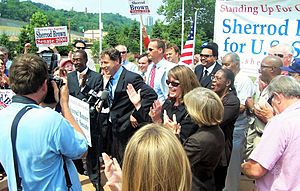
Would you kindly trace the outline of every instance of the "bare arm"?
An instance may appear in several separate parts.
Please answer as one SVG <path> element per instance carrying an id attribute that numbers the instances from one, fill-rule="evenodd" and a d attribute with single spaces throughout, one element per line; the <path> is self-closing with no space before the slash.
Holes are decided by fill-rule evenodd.
<path id="1" fill-rule="evenodd" d="M 255 161 L 250 159 L 250 160 L 246 162 L 241 165 L 242 169 L 242 171 L 247 177 L 251 178 L 256 179 L 260 178 L 265 175 L 268 170 L 266 169 L 258 163 Z"/>

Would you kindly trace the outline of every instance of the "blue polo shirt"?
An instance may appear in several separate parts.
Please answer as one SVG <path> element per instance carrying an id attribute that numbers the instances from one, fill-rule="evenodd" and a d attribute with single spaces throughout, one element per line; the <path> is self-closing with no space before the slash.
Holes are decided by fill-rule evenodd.
<path id="1" fill-rule="evenodd" d="M 71 181 L 73 185 L 71 190 L 82 190 L 77 171 L 71 159 L 78 159 L 84 154 L 87 149 L 87 143 L 83 135 L 77 132 L 60 114 L 49 108 L 43 108 L 36 105 L 32 105 L 35 107 L 27 112 L 21 119 L 17 128 L 17 134 L 16 147 L 18 155 L 20 177 L 22 178 L 22 186 L 24 191 L 31 190 L 67 190 L 65 178 L 65 174 L 63 168 L 63 160 L 60 152 L 67 158 L 66 162 Z M 0 137 L 0 160 L 8 176 L 8 182 L 9 190 L 12 191 L 17 190 L 14 170 L 12 149 L 10 132 L 12 122 L 17 112 L 23 108 L 26 104 L 20 103 L 12 103 L 10 106 L 0 111 L 1 130 Z"/>

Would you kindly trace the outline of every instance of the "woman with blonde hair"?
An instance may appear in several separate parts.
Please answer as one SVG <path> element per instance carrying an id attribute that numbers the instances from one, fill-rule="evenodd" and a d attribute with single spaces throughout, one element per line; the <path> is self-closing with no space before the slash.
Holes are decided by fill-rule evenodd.
<path id="1" fill-rule="evenodd" d="M 111 159 L 103 152 L 103 157 L 105 164 L 105 174 L 108 180 L 107 184 L 112 190 L 133 191 L 190 191 L 192 178 L 191 171 L 188 159 L 182 146 L 177 137 L 168 129 L 157 124 L 148 124 L 136 132 L 132 137 L 127 145 L 124 156 L 122 172 L 118 165 L 117 161 Z"/>
<path id="2" fill-rule="evenodd" d="M 193 177 L 192 188 L 193 191 L 215 191 L 215 186 L 213 173 L 218 164 L 225 145 L 224 136 L 219 126 L 222 121 L 224 109 L 221 101 L 217 94 L 206 88 L 199 87 L 192 90 L 184 96 L 184 101 L 186 109 L 194 123 L 198 124 L 196 132 L 187 138 L 183 145 L 190 162 Z M 167 126 L 173 127 L 173 131 L 178 133 L 180 130 L 177 125 L 171 122 Z"/>

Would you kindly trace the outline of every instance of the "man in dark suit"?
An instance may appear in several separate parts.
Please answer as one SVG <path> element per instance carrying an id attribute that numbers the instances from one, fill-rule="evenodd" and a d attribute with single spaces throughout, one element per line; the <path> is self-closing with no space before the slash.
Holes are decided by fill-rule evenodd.
<path id="1" fill-rule="evenodd" d="M 83 50 L 76 50 L 73 55 L 73 60 L 75 68 L 75 71 L 68 73 L 68 80 L 69 94 L 81 100 L 86 100 L 90 97 L 89 93 L 92 89 L 93 91 L 98 92 L 102 83 L 102 75 L 89 69 L 86 65 L 88 60 L 86 52 Z M 88 154 L 86 159 L 87 165 L 87 172 L 91 181 L 95 186 L 97 183 L 97 146 L 99 134 L 99 130 L 96 129 L 97 125 L 97 119 L 96 115 L 91 115 L 90 118 L 91 135 L 92 147 L 88 147 Z M 77 169 L 80 174 L 83 174 L 84 171 L 82 162 L 83 161 L 79 160 L 74 161 L 74 162 Z M 95 103 L 89 103 L 92 105 Z"/>
<path id="2" fill-rule="evenodd" d="M 155 92 L 150 86 L 146 85 L 142 78 L 139 74 L 134 73 L 127 70 L 121 65 L 121 55 L 119 51 L 113 48 L 105 49 L 101 54 L 101 68 L 103 73 L 111 75 L 111 77 L 107 85 L 107 88 L 109 92 L 109 105 L 108 103 L 110 109 L 108 117 L 108 128 L 111 128 L 112 132 L 112 139 L 111 152 L 112 156 L 116 158 L 120 162 L 122 162 L 124 152 L 128 141 L 135 132 L 141 126 L 137 126 L 131 119 L 132 112 L 137 112 L 134 106 L 130 100 L 126 91 L 128 84 L 132 84 L 136 91 L 142 90 L 140 91 L 141 97 L 141 106 L 143 110 L 148 113 L 153 103 L 157 98 L 157 94 Z"/>
<path id="3" fill-rule="evenodd" d="M 218 56 L 218 45 L 215 43 L 209 43 L 205 45 L 204 45 L 200 55 L 201 64 L 196 66 L 195 71 L 197 78 L 201 84 L 202 87 L 209 88 L 210 90 L 212 81 L 212 77 L 220 68 L 221 70 L 221 65 L 217 62 Z"/>

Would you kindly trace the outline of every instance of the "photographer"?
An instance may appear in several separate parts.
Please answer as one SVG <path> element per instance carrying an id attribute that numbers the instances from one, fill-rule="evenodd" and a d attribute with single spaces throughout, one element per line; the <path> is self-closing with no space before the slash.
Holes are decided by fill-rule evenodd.
<path id="1" fill-rule="evenodd" d="M 37 55 L 29 54 L 25 54 L 15 59 L 10 69 L 10 82 L 11 88 L 16 94 L 13 98 L 12 104 L 6 108 L 0 111 L 0 117 L 2 130 L 0 136 L 0 160 L 8 176 L 8 182 L 9 190 L 17 190 L 17 185 L 20 181 L 19 177 L 22 179 L 20 184 L 24 191 L 29 190 L 68 190 L 66 183 L 71 179 L 71 190 L 81 190 L 81 187 L 77 172 L 71 159 L 77 159 L 85 155 L 87 148 L 87 142 L 79 126 L 73 117 L 69 109 L 68 102 L 68 89 L 65 77 L 63 80 L 64 83 L 60 89 L 60 102 L 62 110 L 62 115 L 47 107 L 45 108 L 39 106 L 43 101 L 46 96 L 48 88 L 48 70 L 46 62 Z M 27 107 L 27 111 L 21 118 L 16 129 L 17 134 L 15 145 L 12 143 L 14 139 L 11 135 L 12 123 L 15 121 L 17 113 Z M 55 82 L 51 81 L 57 102 L 59 90 Z M 14 158 L 18 164 L 14 167 Z"/>

